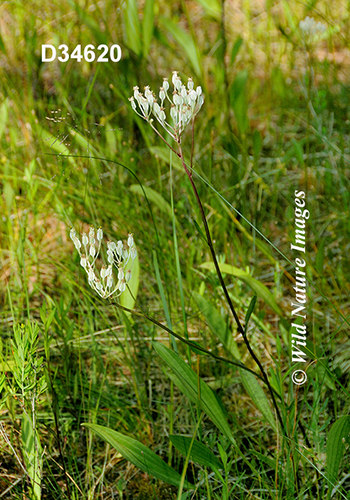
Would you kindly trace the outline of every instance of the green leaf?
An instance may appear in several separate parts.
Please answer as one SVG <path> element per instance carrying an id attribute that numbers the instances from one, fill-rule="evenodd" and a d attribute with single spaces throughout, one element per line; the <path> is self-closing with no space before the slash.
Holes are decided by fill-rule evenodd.
<path id="1" fill-rule="evenodd" d="M 275 431 L 277 430 L 276 426 L 276 422 L 267 397 L 254 375 L 247 371 L 239 368 L 240 376 L 243 384 L 245 388 L 252 400 L 255 405 L 258 409 L 263 415 Z"/>
<path id="2" fill-rule="evenodd" d="M 199 225 L 195 219 L 193 219 L 193 221 L 200 236 L 207 245 L 207 240 L 205 235 Z"/>
<path id="3" fill-rule="evenodd" d="M 129 261 L 128 265 L 124 269 L 125 272 L 132 267 L 131 277 L 129 282 L 127 283 L 127 287 L 125 291 L 121 295 L 119 299 L 121 305 L 129 309 L 133 309 L 135 304 L 135 300 L 137 296 L 139 284 L 139 280 L 140 270 L 138 254 L 137 255 L 133 262 Z M 125 313 L 128 317 L 132 314 L 126 311 Z"/>
<path id="4" fill-rule="evenodd" d="M 341 417 L 333 424 L 327 437 L 326 460 L 326 472 L 329 484 L 328 499 L 331 498 L 331 494 L 332 490 L 331 486 L 336 484 L 338 477 L 340 464 L 344 453 L 345 447 L 344 441 L 348 438 L 350 431 L 350 416 L 346 415 Z"/>
<path id="5" fill-rule="evenodd" d="M 239 36 L 235 42 L 231 53 L 231 64 L 233 64 L 241 46 L 243 42 L 243 39 Z"/>
<path id="6" fill-rule="evenodd" d="M 221 342 L 225 347 L 233 356 L 236 359 L 240 360 L 240 354 L 237 347 L 235 342 L 231 331 L 222 316 L 212 304 L 197 292 L 194 292 L 193 296 L 196 302 L 201 313 L 203 314 L 210 329 L 216 337 L 220 339 Z"/>
<path id="7" fill-rule="evenodd" d="M 218 21 L 221 19 L 221 14 L 222 10 L 220 2 L 217 0 L 197 0 L 197 2 L 203 6 L 207 12 L 211 16 Z"/>
<path id="8" fill-rule="evenodd" d="M 257 297 L 258 296 L 254 295 L 249 305 L 245 318 L 245 331 L 247 331 L 248 324 L 251 316 L 254 310 L 256 303 Z"/>
<path id="9" fill-rule="evenodd" d="M 142 25 L 143 43 L 142 45 L 143 55 L 146 58 L 148 55 L 153 35 L 154 25 L 154 0 L 147 0 L 143 9 L 143 21 Z"/>
<path id="10" fill-rule="evenodd" d="M 219 459 L 215 456 L 209 448 L 202 443 L 187 436 L 179 435 L 170 435 L 170 440 L 176 449 L 185 457 L 189 456 L 192 461 L 203 466 L 213 467 L 218 468 L 223 468 L 223 466 Z"/>
<path id="11" fill-rule="evenodd" d="M 302 165 L 304 165 L 304 155 L 303 144 L 302 146 L 301 142 L 297 141 L 293 138 L 292 140 L 294 148 L 294 151 L 297 158 Z"/>
<path id="12" fill-rule="evenodd" d="M 281 319 L 282 324 L 289 330 L 290 326 L 287 320 L 283 316 L 282 310 L 277 303 L 275 299 L 267 287 L 254 278 L 247 272 L 228 264 L 223 263 L 219 263 L 219 267 L 222 273 L 225 273 L 236 277 L 240 279 L 246 283 L 257 294 Z M 215 265 L 211 262 L 204 262 L 200 267 L 210 270 L 210 271 L 215 272 Z"/>
<path id="13" fill-rule="evenodd" d="M 8 98 L 6 98 L 3 102 L 0 107 L 0 140 L 4 132 L 8 118 Z"/>
<path id="14" fill-rule="evenodd" d="M 129 188 L 132 192 L 139 195 L 143 197 L 146 195 L 149 201 L 153 202 L 162 212 L 166 213 L 172 217 L 172 212 L 170 204 L 165 200 L 161 194 L 149 187 L 143 185 L 143 190 L 139 184 L 132 184 Z"/>
<path id="15" fill-rule="evenodd" d="M 191 349 L 191 351 L 198 355 L 203 355 L 205 354 L 202 350 L 198 349 L 196 349 L 193 345 L 196 345 L 201 348 L 202 347 L 199 343 L 195 341 L 191 341 L 191 345 L 187 346 Z"/>
<path id="16" fill-rule="evenodd" d="M 127 39 L 127 45 L 138 57 L 141 53 L 141 34 L 140 25 L 138 17 L 138 13 L 137 0 L 126 0 L 124 9 L 125 31 Z"/>
<path id="17" fill-rule="evenodd" d="M 230 441 L 232 444 L 237 445 L 224 413 L 224 412 L 214 394 L 208 385 L 202 380 L 196 374 L 181 357 L 159 342 L 153 342 L 153 346 L 159 355 L 171 369 L 169 376 L 177 386 L 193 403 L 198 404 L 201 409 Z"/>
<path id="18" fill-rule="evenodd" d="M 41 496 L 41 484 L 42 458 L 42 452 L 38 434 L 34 431 L 32 423 L 27 414 L 22 413 L 21 429 L 23 448 L 23 455 L 27 471 L 30 478 L 35 499 L 40 500 Z"/>
<path id="19" fill-rule="evenodd" d="M 261 134 L 259 130 L 254 130 L 253 135 L 253 141 L 254 159 L 257 160 L 258 160 L 259 157 L 261 152 L 263 143 Z"/>
<path id="20" fill-rule="evenodd" d="M 160 17 L 160 21 L 171 34 L 182 48 L 187 55 L 190 62 L 197 77 L 202 80 L 202 69 L 201 58 L 197 47 L 192 37 L 187 33 L 183 30 L 179 28 L 177 23 L 168 18 L 164 17 Z"/>
<path id="21" fill-rule="evenodd" d="M 238 73 L 235 79 L 232 84 L 230 92 L 230 98 L 237 122 L 238 127 L 241 134 L 245 133 L 247 129 L 249 124 L 248 119 L 248 109 L 247 94 L 248 70 L 243 70 Z"/>
<path id="22" fill-rule="evenodd" d="M 169 484 L 179 487 L 181 480 L 181 475 L 172 468 L 150 449 L 140 442 L 134 439 L 107 427 L 96 424 L 88 423 L 81 424 L 90 429 L 114 448 L 127 460 L 143 471 Z M 185 481 L 185 488 L 194 488 L 189 482 Z"/>

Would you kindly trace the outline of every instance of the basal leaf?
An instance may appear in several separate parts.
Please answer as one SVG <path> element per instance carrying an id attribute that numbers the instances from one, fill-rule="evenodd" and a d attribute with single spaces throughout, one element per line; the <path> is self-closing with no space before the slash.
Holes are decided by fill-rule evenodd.
<path id="1" fill-rule="evenodd" d="M 125 435 L 107 427 L 96 424 L 88 423 L 81 424 L 92 430 L 100 437 L 108 443 L 122 455 L 127 460 L 143 471 L 169 484 L 179 487 L 181 480 L 181 475 L 171 467 L 163 460 L 145 445 L 131 437 Z M 191 489 L 194 486 L 185 481 L 184 486 Z"/>
<path id="2" fill-rule="evenodd" d="M 198 404 L 202 410 L 231 442 L 236 445 L 236 443 L 224 412 L 214 394 L 208 385 L 201 379 L 198 380 L 197 374 L 189 367 L 181 357 L 159 342 L 153 342 L 153 346 L 159 355 L 171 369 L 169 376 L 177 386 L 193 403 Z"/>
<path id="3" fill-rule="evenodd" d="M 329 483 L 328 499 L 331 498 L 332 486 L 337 482 L 340 464 L 344 453 L 346 439 L 348 438 L 350 431 L 350 415 L 346 415 L 341 417 L 333 424 L 327 437 L 326 460 L 326 473 Z"/>
<path id="4" fill-rule="evenodd" d="M 194 462 L 203 466 L 219 468 L 219 469 L 224 467 L 218 458 L 217 458 L 209 448 L 202 443 L 187 436 L 179 435 L 171 435 L 170 440 L 174 446 L 182 455 L 186 457 L 189 455 L 189 458 Z"/>

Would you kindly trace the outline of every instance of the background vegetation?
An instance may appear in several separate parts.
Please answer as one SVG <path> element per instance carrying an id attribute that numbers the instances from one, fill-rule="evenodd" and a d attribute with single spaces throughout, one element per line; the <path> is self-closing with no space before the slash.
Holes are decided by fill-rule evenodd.
<path id="1" fill-rule="evenodd" d="M 141 471 L 81 423 L 98 423 L 143 442 L 181 474 L 187 468 L 187 478 L 197 489 L 184 491 L 182 498 L 283 499 L 349 498 L 349 423 L 333 436 L 336 449 L 327 448 L 327 438 L 333 423 L 349 414 L 349 265 L 350 233 L 349 200 L 349 71 L 350 15 L 348 2 L 300 1 L 161 1 L 63 0 L 32 2 L 7 1 L 0 4 L 0 267 L 1 377 L 0 498 L 93 499 L 176 499 L 178 489 Z M 165 364 L 151 344 L 155 339 L 169 346 L 168 334 L 144 318 L 123 313 L 114 303 L 100 299 L 89 287 L 68 232 L 71 225 L 80 233 L 92 224 L 112 239 L 124 239 L 132 231 L 139 254 L 139 269 L 133 286 L 138 287 L 136 308 L 220 356 L 240 360 L 257 371 L 229 313 L 215 273 L 202 264 L 212 260 L 199 232 L 200 214 L 183 169 L 148 125 L 133 113 L 128 100 L 134 85 L 156 88 L 175 70 L 202 86 L 206 101 L 196 120 L 194 150 L 195 179 L 203 201 L 219 260 L 246 272 L 245 280 L 226 273 L 225 280 L 242 322 L 253 294 L 259 295 L 247 334 L 281 400 L 280 407 L 289 439 L 261 411 L 266 398 L 249 392 L 250 384 L 235 367 L 193 352 L 177 341 L 179 353 L 216 394 L 239 448 L 232 446 L 212 421 L 170 381 Z M 294 190 L 305 190 L 309 217 L 307 243 L 309 360 L 307 384 L 298 390 L 290 380 L 291 359 L 288 334 L 294 275 L 290 246 L 294 231 Z M 119 63 L 41 62 L 41 47 L 46 42 L 54 45 L 121 44 L 123 57 Z M 181 455 L 168 440 L 171 434 L 194 436 L 208 447 L 221 463 L 222 482 L 211 468 Z M 328 28 L 313 44 L 307 44 L 298 25 L 308 15 Z M 41 491 L 29 458 L 32 452 L 43 472 Z M 182 141 L 186 158 L 191 154 L 191 133 Z M 265 285 L 272 295 L 263 294 L 256 283 Z"/>

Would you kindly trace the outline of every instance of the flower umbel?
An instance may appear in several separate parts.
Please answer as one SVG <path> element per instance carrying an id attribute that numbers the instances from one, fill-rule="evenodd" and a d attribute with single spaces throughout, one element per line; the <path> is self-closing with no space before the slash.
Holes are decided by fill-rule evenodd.
<path id="1" fill-rule="evenodd" d="M 318 36 L 324 33 L 327 29 L 327 28 L 324 24 L 320 22 L 316 22 L 312 16 L 311 19 L 308 15 L 305 19 L 299 22 L 299 27 L 304 37 L 310 41 L 315 41 Z"/>
<path id="2" fill-rule="evenodd" d="M 175 70 L 172 77 L 173 91 L 169 97 L 169 83 L 167 78 L 163 78 L 163 83 L 159 90 L 158 94 L 160 105 L 156 95 L 148 86 L 144 87 L 144 95 L 139 91 L 139 87 L 134 87 L 134 95 L 129 98 L 133 110 L 142 118 L 152 125 L 153 120 L 152 115 L 155 117 L 168 134 L 170 134 L 176 142 L 181 143 L 181 135 L 185 128 L 198 113 L 204 102 L 204 98 L 200 85 L 194 91 L 194 84 L 192 78 L 188 78 L 187 87 L 182 83 L 181 79 Z M 173 124 L 169 124 L 169 114 Z"/>
<path id="3" fill-rule="evenodd" d="M 100 252 L 103 236 L 103 232 L 101 228 L 96 229 L 91 227 L 88 234 L 82 232 L 81 241 L 78 237 L 74 228 L 70 229 L 70 236 L 80 256 L 80 264 L 84 269 L 88 276 L 89 285 L 103 298 L 108 298 L 114 295 L 117 297 L 126 290 L 126 283 L 131 279 L 131 268 L 136 257 L 137 253 L 132 234 L 128 234 L 128 239 L 126 243 L 120 240 L 116 243 L 113 241 L 107 241 L 107 259 L 108 265 L 103 265 L 99 272 L 95 268 L 95 264 Z M 117 277 L 113 277 L 113 265 L 117 270 Z M 125 270 L 131 258 L 132 262 L 131 267 Z"/>

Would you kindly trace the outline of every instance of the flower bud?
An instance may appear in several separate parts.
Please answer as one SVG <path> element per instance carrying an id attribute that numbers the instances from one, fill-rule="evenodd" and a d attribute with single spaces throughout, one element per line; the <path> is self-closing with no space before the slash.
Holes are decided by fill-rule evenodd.
<path id="1" fill-rule="evenodd" d="M 108 240 L 107 245 L 108 250 L 112 251 L 112 252 L 116 250 L 116 245 L 114 241 L 109 241 Z M 107 252 L 108 254 L 108 251 Z"/>
<path id="2" fill-rule="evenodd" d="M 94 258 L 96 254 L 96 250 L 94 245 L 91 245 L 90 248 L 89 253 L 92 258 Z"/>
<path id="3" fill-rule="evenodd" d="M 133 97 L 130 97 L 129 100 L 131 104 L 132 109 L 135 111 L 137 111 L 136 105 Z"/>
<path id="4" fill-rule="evenodd" d="M 82 242 L 85 247 L 88 243 L 88 241 L 89 241 L 87 236 L 86 233 L 82 233 Z"/>
<path id="5" fill-rule="evenodd" d="M 168 91 L 169 87 L 168 79 L 167 78 L 163 78 L 163 88 L 166 93 Z"/>
<path id="6" fill-rule="evenodd" d="M 131 233 L 129 233 L 128 236 L 127 245 L 128 243 L 129 248 L 131 248 L 134 244 L 133 238 L 133 234 Z"/>
<path id="7" fill-rule="evenodd" d="M 100 227 L 97 231 L 97 239 L 100 243 L 102 241 L 103 237 L 103 232 L 101 228 Z"/>
<path id="8" fill-rule="evenodd" d="M 74 237 L 73 242 L 75 246 L 75 247 L 79 252 L 80 247 L 81 249 L 81 244 L 80 240 L 76 237 Z"/>

